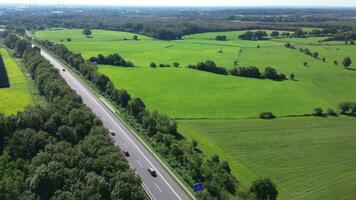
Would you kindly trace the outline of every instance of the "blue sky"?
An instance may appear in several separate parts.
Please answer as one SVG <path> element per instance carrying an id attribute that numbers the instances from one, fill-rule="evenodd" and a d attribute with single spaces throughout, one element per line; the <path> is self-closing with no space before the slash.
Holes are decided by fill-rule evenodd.
<path id="1" fill-rule="evenodd" d="M 312 7 L 319 6 L 323 7 L 328 6 L 332 7 L 336 6 L 347 7 L 356 7 L 356 0 L 99 0 L 101 1 L 95 0 L 0 0 L 0 3 L 13 3 L 30 4 L 28 3 L 37 4 L 52 4 L 56 5 L 61 4 L 72 4 L 95 5 L 121 5 L 146 6 L 314 6 Z"/>

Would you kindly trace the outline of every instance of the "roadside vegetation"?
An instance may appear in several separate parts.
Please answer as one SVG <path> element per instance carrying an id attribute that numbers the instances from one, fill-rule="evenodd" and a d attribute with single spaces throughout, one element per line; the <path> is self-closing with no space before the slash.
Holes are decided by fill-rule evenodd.
<path id="1" fill-rule="evenodd" d="M 139 200 L 148 199 L 141 186 L 141 181 L 130 168 L 127 162 L 109 137 L 105 136 L 105 131 L 101 123 L 89 109 L 83 104 L 81 99 L 65 82 L 51 64 L 41 56 L 38 48 L 31 48 L 29 43 L 16 37 L 12 36 L 16 42 L 23 42 L 25 46 L 24 51 L 15 50 L 16 54 L 21 56 L 27 70 L 35 81 L 40 92 L 47 100 L 48 106 L 41 106 L 29 107 L 15 115 L 4 116 L 0 113 L 0 199 L 115 199 L 135 199 Z"/>

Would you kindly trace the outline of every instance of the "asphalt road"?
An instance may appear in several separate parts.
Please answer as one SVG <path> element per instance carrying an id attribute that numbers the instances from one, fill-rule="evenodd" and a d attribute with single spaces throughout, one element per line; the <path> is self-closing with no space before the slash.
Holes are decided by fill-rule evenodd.
<path id="1" fill-rule="evenodd" d="M 141 178 L 143 186 L 151 199 L 158 200 L 185 200 L 192 199 L 181 187 L 177 181 L 171 176 L 157 159 L 133 134 L 113 113 L 110 107 L 105 103 L 99 99 L 83 84 L 69 71 L 61 71 L 66 67 L 45 51 L 41 51 L 42 56 L 48 60 L 53 66 L 59 70 L 61 75 L 72 89 L 76 91 L 82 98 L 84 103 L 100 118 L 107 129 L 111 129 L 116 132 L 116 136 L 111 136 L 114 140 L 116 145 L 120 146 L 120 149 L 128 151 L 130 155 L 127 159 L 130 165 Z M 151 176 L 147 170 L 152 166 L 156 171 L 158 175 L 157 177 Z"/>

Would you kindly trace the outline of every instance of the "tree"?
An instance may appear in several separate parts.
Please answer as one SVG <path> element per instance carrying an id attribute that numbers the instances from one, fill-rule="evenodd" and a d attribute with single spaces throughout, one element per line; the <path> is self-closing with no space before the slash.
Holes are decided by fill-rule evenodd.
<path id="1" fill-rule="evenodd" d="M 308 62 L 304 61 L 306 62 L 303 62 L 303 64 L 306 68 L 308 66 Z"/>
<path id="2" fill-rule="evenodd" d="M 314 58 L 318 58 L 319 53 L 318 52 L 314 52 L 313 55 Z"/>
<path id="3" fill-rule="evenodd" d="M 334 61 L 334 65 L 337 66 L 338 64 L 338 63 L 335 59 Z"/>
<path id="4" fill-rule="evenodd" d="M 134 35 L 133 38 L 133 40 L 138 40 L 138 36 L 136 35 Z"/>
<path id="5" fill-rule="evenodd" d="M 323 62 L 326 62 L 326 58 L 324 56 L 322 59 Z"/>
<path id="6" fill-rule="evenodd" d="M 15 48 L 16 54 L 20 57 L 22 57 L 23 52 L 24 52 L 28 45 L 29 44 L 25 41 L 21 39 L 17 40 Z"/>
<path id="7" fill-rule="evenodd" d="M 352 63 L 351 58 L 349 57 L 345 57 L 342 63 L 343 65 L 346 69 L 349 68 Z"/>
<path id="8" fill-rule="evenodd" d="M 264 112 L 262 113 L 261 113 L 259 117 L 262 119 L 273 119 L 277 117 L 271 112 Z"/>
<path id="9" fill-rule="evenodd" d="M 313 113 L 314 116 L 322 116 L 323 115 L 323 111 L 322 108 L 318 107 L 316 108 L 314 108 Z"/>
<path id="10" fill-rule="evenodd" d="M 290 75 L 290 79 L 293 80 L 294 80 L 295 76 L 292 72 Z"/>
<path id="11" fill-rule="evenodd" d="M 178 68 L 180 64 L 178 62 L 174 62 L 173 65 L 174 67 Z"/>
<path id="12" fill-rule="evenodd" d="M 90 29 L 86 28 L 87 29 L 83 29 L 82 33 L 87 37 L 89 37 L 92 33 Z"/>
<path id="13" fill-rule="evenodd" d="M 139 98 L 135 98 L 131 100 L 128 103 L 128 108 L 130 112 L 133 116 L 137 118 L 141 112 L 142 113 L 145 109 L 145 105 L 141 99 Z"/>
<path id="14" fill-rule="evenodd" d="M 274 79 L 279 79 L 277 71 L 273 68 L 271 67 L 266 67 L 264 72 L 263 75 L 264 78 L 271 79 L 276 80 Z"/>
<path id="15" fill-rule="evenodd" d="M 274 31 L 271 33 L 271 37 L 276 38 L 278 38 L 280 34 L 279 33 L 278 31 Z"/>
<path id="16" fill-rule="evenodd" d="M 68 41 L 66 42 L 71 42 L 73 40 L 70 38 L 65 39 Z"/>
<path id="17" fill-rule="evenodd" d="M 261 179 L 256 181 L 251 185 L 250 190 L 250 191 L 254 196 L 256 200 L 276 200 L 278 195 L 278 192 L 276 186 L 270 179 L 266 178 L 265 179 Z"/>
<path id="18" fill-rule="evenodd" d="M 150 65 L 151 68 L 156 68 L 158 66 L 153 62 L 151 62 Z"/>
<path id="19" fill-rule="evenodd" d="M 59 127 L 57 132 L 56 134 L 59 139 L 62 139 L 72 144 L 76 144 L 78 140 L 78 139 L 74 131 L 71 127 L 67 126 L 62 126 L 60 127 Z"/>
<path id="20" fill-rule="evenodd" d="M 337 114 L 333 109 L 329 108 L 327 110 L 327 114 L 333 116 L 337 116 Z"/>
<path id="21" fill-rule="evenodd" d="M 339 106 L 339 107 L 341 114 L 345 114 L 351 110 L 351 103 L 349 102 L 342 102 L 344 103 L 340 103 Z"/>

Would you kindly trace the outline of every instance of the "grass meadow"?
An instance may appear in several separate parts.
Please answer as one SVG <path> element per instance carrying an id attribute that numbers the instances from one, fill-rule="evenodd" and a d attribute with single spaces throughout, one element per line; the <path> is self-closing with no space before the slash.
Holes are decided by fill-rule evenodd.
<path id="1" fill-rule="evenodd" d="M 211 155 L 217 154 L 224 160 L 229 160 L 234 174 L 244 185 L 248 185 L 257 178 L 270 177 L 277 185 L 280 192 L 280 199 L 353 199 L 356 197 L 355 184 L 356 172 L 354 168 L 356 164 L 356 132 L 355 119 L 350 117 L 306 118 L 282 118 L 274 120 L 247 119 L 241 120 L 179 120 L 180 131 L 190 138 L 197 140 L 203 151 Z"/>
<path id="2" fill-rule="evenodd" d="M 6 115 L 13 114 L 19 111 L 23 110 L 23 108 L 29 105 L 33 104 L 33 99 L 30 91 L 30 87 L 26 78 L 24 74 L 19 67 L 15 61 L 10 56 L 8 52 L 5 48 L 0 48 L 0 54 L 2 55 L 8 75 L 10 83 L 10 88 L 0 88 L 0 112 Z"/>
<path id="3" fill-rule="evenodd" d="M 269 111 L 279 116 L 311 114 L 315 107 L 321 107 L 325 110 L 330 107 L 336 110 L 339 103 L 345 101 L 356 101 L 356 65 L 352 65 L 350 70 L 345 70 L 341 65 L 343 58 L 349 55 L 356 64 L 356 47 L 338 42 L 318 43 L 322 38 L 313 37 L 307 38 L 297 38 L 271 39 L 263 41 L 246 41 L 237 39 L 240 32 L 207 33 L 188 35 L 177 41 L 159 41 L 139 34 L 139 41 L 131 40 L 135 34 L 111 31 L 93 30 L 92 38 L 87 38 L 77 29 L 60 29 L 35 32 L 36 37 L 59 43 L 63 43 L 73 51 L 80 53 L 86 58 L 100 54 L 118 53 L 135 64 L 135 68 L 127 68 L 101 65 L 98 70 L 109 77 L 117 87 L 127 89 L 131 95 L 142 98 L 150 110 L 156 110 L 178 120 L 179 131 L 186 137 L 198 141 L 199 147 L 210 155 L 217 154 L 224 160 L 228 160 L 236 177 L 247 187 L 253 180 L 263 177 L 270 177 L 277 185 L 280 192 L 280 199 L 355 199 L 356 173 L 353 168 L 356 163 L 354 156 L 356 152 L 356 118 L 340 117 L 318 118 L 308 117 L 280 118 L 270 121 L 256 119 L 261 112 Z M 230 69 L 236 60 L 240 66 L 257 66 L 262 72 L 267 65 L 276 68 L 279 73 L 289 74 L 294 72 L 296 80 L 275 81 L 219 75 L 186 68 L 186 65 L 209 59 L 215 61 L 218 65 Z M 168 64 L 179 62 L 180 68 L 149 68 L 151 62 Z M 299 52 L 298 48 L 305 48 L 319 52 L 320 58 L 316 59 Z M 215 41 L 215 35 L 226 35 L 229 41 Z M 288 41 L 296 46 L 296 50 L 288 49 L 283 46 Z M 322 62 L 322 57 L 326 57 L 326 62 Z M 334 60 L 338 60 L 338 65 L 334 65 Z M 65 41 L 69 36 L 72 42 Z M 307 68 L 302 64 L 308 62 Z"/>

